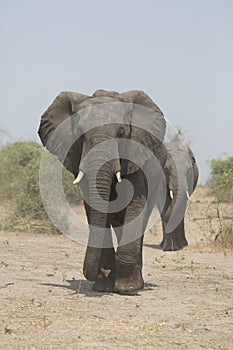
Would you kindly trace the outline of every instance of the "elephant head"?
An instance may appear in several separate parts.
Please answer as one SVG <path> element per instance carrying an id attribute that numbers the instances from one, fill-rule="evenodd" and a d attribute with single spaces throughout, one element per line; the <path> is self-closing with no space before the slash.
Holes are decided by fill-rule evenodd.
<path id="1" fill-rule="evenodd" d="M 149 149 L 158 159 L 161 163 L 165 162 L 165 155 L 160 155 L 159 146 L 162 142 L 165 134 L 166 125 L 163 113 L 144 91 L 132 91 L 121 93 L 98 90 L 91 96 L 73 92 L 63 92 L 58 95 L 47 110 L 42 116 L 38 133 L 44 146 L 61 161 L 64 165 L 75 177 L 75 183 L 79 183 L 89 202 L 86 209 L 90 229 L 88 247 L 85 260 L 89 262 L 89 266 L 84 266 L 84 274 L 90 280 L 96 280 L 98 273 L 98 262 L 101 252 L 101 246 L 105 230 L 108 229 L 108 219 L 107 210 L 111 192 L 112 183 L 115 178 L 120 182 L 123 176 L 136 172 L 143 163 L 148 160 L 148 154 L 144 153 L 144 148 Z M 120 144 L 121 139 L 133 141 L 127 150 L 123 150 L 129 156 L 123 159 L 121 147 L 125 148 L 129 144 Z M 135 163 L 132 159 L 140 159 L 139 164 Z M 100 201 L 104 205 L 100 207 Z"/>
<path id="2" fill-rule="evenodd" d="M 167 158 L 165 166 L 165 172 L 167 184 L 167 191 L 171 201 L 171 206 L 172 210 L 170 212 L 166 227 L 166 233 L 170 233 L 177 227 L 184 217 L 187 207 L 187 203 L 190 197 L 196 186 L 198 178 L 198 170 L 195 158 L 192 151 L 189 146 L 182 141 L 177 137 L 173 141 L 165 143 L 166 147 L 168 151 Z"/>

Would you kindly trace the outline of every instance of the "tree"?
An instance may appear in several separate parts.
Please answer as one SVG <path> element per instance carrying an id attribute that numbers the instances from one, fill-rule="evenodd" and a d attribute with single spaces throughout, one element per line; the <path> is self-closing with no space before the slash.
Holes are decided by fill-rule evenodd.
<path id="1" fill-rule="evenodd" d="M 4 129 L 0 127 L 0 148 L 2 147 L 7 140 L 11 138 L 10 134 L 5 130 Z"/>

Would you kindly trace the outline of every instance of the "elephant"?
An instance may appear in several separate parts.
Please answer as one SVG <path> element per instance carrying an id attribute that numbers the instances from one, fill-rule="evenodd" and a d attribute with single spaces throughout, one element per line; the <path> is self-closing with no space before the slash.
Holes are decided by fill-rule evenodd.
<path id="1" fill-rule="evenodd" d="M 166 130 L 166 122 L 162 111 L 146 93 L 140 90 L 134 90 L 120 93 L 113 91 L 97 90 L 90 96 L 75 92 L 61 92 L 54 100 L 41 117 L 38 133 L 43 145 L 51 153 L 55 155 L 74 176 L 74 184 L 78 183 L 83 197 L 85 210 L 89 227 L 89 236 L 83 266 L 83 273 L 85 278 L 93 282 L 93 290 L 100 292 L 115 292 L 121 294 L 135 294 L 145 286 L 142 274 L 142 250 L 144 233 L 150 216 L 154 206 L 158 208 L 163 220 L 164 235 L 161 246 L 165 250 L 181 249 L 185 244 L 184 239 L 184 231 L 180 234 L 182 222 L 174 229 L 173 212 L 180 204 L 178 187 L 176 183 L 179 178 L 173 155 L 164 141 Z M 112 230 L 117 238 L 117 247 L 115 250 L 112 239 Z M 174 200 L 169 197 L 171 189 L 174 193 Z M 192 189 L 188 187 L 190 194 L 195 186 L 193 185 Z M 173 186 L 173 178 L 177 179 Z"/>
<path id="2" fill-rule="evenodd" d="M 142 248 L 144 232 L 152 209 L 161 190 L 165 191 L 165 184 L 163 170 L 167 157 L 167 150 L 163 142 L 166 129 L 166 121 L 161 110 L 146 93 L 140 90 L 136 90 L 120 93 L 112 91 L 98 90 L 91 96 L 75 92 L 61 92 L 41 117 L 38 133 L 42 143 L 48 151 L 55 155 L 74 176 L 74 183 L 78 183 L 84 198 L 84 203 L 89 229 L 89 236 L 83 266 L 83 273 L 88 280 L 93 281 L 93 289 L 102 292 L 116 292 L 122 294 L 133 294 L 144 287 L 144 283 L 142 275 Z M 117 198 L 121 197 L 121 203 L 127 201 L 128 189 L 133 186 L 133 195 L 125 207 L 119 206 L 114 210 L 108 210 L 109 205 L 118 203 Z M 115 232 L 118 244 L 116 251 L 112 243 L 111 228 Z M 145 172 L 151 178 L 150 191 Z M 163 203 L 158 204 L 162 209 Z"/>
<path id="3" fill-rule="evenodd" d="M 164 169 L 167 185 L 166 192 L 166 202 L 161 214 L 163 233 L 163 239 L 160 245 L 164 251 L 173 251 L 181 249 L 189 244 L 185 236 L 184 219 L 187 207 L 187 204 L 197 184 L 199 173 L 195 157 L 190 147 L 181 139 L 180 135 L 176 135 L 172 141 L 164 143 L 168 151 L 167 158 Z"/>

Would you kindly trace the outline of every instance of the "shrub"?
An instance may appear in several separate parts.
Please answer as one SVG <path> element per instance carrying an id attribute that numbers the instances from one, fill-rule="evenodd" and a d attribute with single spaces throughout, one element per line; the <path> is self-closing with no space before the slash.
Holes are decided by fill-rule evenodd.
<path id="1" fill-rule="evenodd" d="M 220 214 L 219 207 L 220 202 L 233 202 L 233 157 L 230 157 L 224 160 L 212 160 L 210 164 L 211 168 L 211 176 L 209 182 L 209 184 L 217 201 L 217 217 L 219 221 L 219 231 L 216 235 L 215 242 L 222 246 L 226 248 L 233 248 L 233 230 L 232 219 L 227 216 Z M 228 204 L 232 206 L 232 203 Z"/>
<path id="2" fill-rule="evenodd" d="M 212 160 L 210 164 L 211 168 L 211 175 L 209 183 L 211 188 L 212 189 L 215 196 L 219 201 L 233 201 L 233 157 L 230 157 L 224 160 Z"/>
<path id="3" fill-rule="evenodd" d="M 25 229 L 25 224 L 28 229 L 35 227 L 40 227 L 42 222 L 44 226 L 53 231 L 53 226 L 44 209 L 43 203 L 40 195 L 39 182 L 39 170 L 41 157 L 43 149 L 37 143 L 31 142 L 15 142 L 17 143 L 7 145 L 0 150 L 0 198 L 1 202 L 7 202 L 9 207 L 9 203 L 12 210 L 12 214 L 10 217 L 9 223 L 10 229 L 17 228 L 19 224 Z M 63 188 L 68 200 L 73 201 L 81 198 L 77 190 L 77 187 L 72 185 L 73 176 L 64 169 L 63 172 Z"/>
<path id="4" fill-rule="evenodd" d="M 226 221 L 224 221 L 222 227 L 221 226 L 221 231 L 217 234 L 215 238 L 215 242 L 224 247 L 227 248 L 233 247 L 233 226 L 232 222 Z"/>

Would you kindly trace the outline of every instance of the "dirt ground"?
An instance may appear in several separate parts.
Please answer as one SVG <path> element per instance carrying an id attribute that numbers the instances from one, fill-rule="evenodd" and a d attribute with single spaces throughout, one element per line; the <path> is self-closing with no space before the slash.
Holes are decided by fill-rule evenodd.
<path id="1" fill-rule="evenodd" d="M 199 188 L 194 195 L 186 219 L 186 231 L 190 245 L 180 252 L 162 252 L 158 245 L 161 239 L 161 231 L 160 224 L 146 235 L 144 247 L 144 271 L 145 289 L 136 296 L 123 296 L 116 294 L 102 294 L 91 291 L 92 284 L 83 278 L 82 269 L 85 247 L 77 244 L 62 235 L 55 235 L 0 232 L 0 349 L 12 350 L 55 349 L 162 349 L 170 350 L 195 349 L 233 349 L 233 251 L 222 249 L 214 249 L 210 243 L 222 222 L 216 213 L 216 207 L 206 189 Z M 228 219 L 233 217 L 232 206 L 223 205 L 222 212 Z"/>

